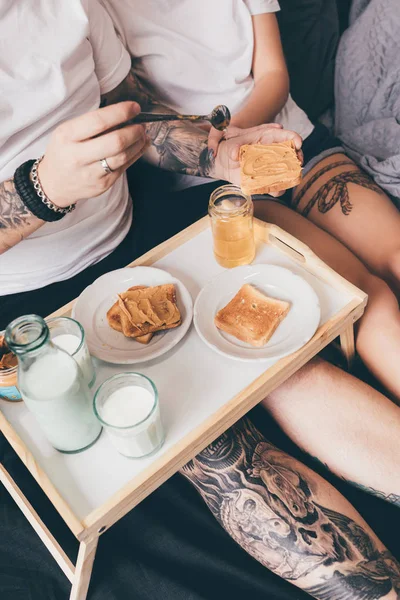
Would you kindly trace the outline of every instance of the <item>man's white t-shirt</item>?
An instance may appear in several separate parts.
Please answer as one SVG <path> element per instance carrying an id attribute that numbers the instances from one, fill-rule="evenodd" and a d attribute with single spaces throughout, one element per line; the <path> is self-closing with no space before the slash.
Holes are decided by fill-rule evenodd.
<path id="1" fill-rule="evenodd" d="M 226 104 L 234 115 L 246 102 L 254 87 L 254 81 L 251 73 L 254 47 L 252 15 L 279 11 L 279 3 L 275 0 L 163 0 L 102 0 L 113 20 L 118 33 L 132 56 L 135 73 L 142 78 L 153 91 L 158 99 L 177 111 L 192 114 L 207 114 L 218 104 Z M 289 96 L 287 104 L 275 120 L 288 129 L 295 130 L 305 139 L 314 128 L 304 113 Z"/>
<path id="2" fill-rule="evenodd" d="M 97 0 L 2 0 L 0 7 L 0 182 L 12 178 L 16 168 L 28 159 L 40 157 L 45 151 L 50 134 L 60 123 L 99 107 L 100 95 L 112 90 L 125 78 L 130 68 L 130 58 L 116 34 L 109 16 Z M 27 238 L 0 256 L 0 296 L 39 288 L 51 283 L 69 278 L 111 253 L 125 237 L 131 224 L 132 212 L 125 175 L 118 180 L 109 191 L 96 198 L 80 201 L 76 209 L 58 222 L 47 223 Z"/>

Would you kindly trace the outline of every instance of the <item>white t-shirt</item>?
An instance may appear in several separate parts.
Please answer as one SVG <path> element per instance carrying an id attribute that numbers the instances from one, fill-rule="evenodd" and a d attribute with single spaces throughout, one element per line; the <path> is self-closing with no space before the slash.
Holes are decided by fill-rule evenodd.
<path id="1" fill-rule="evenodd" d="M 242 108 L 252 91 L 255 84 L 251 73 L 254 45 L 252 15 L 279 11 L 279 3 L 275 0 L 103 0 L 125 45 L 132 55 L 135 72 L 148 84 L 158 98 L 179 112 L 199 114 L 208 114 L 217 104 L 226 104 L 234 115 Z M 276 119 L 286 128 L 296 130 L 304 139 L 312 132 L 313 126 L 303 111 L 290 99 Z"/>
<path id="2" fill-rule="evenodd" d="M 12 177 L 16 168 L 28 159 L 36 158 L 44 153 L 50 134 L 60 123 L 99 107 L 100 95 L 113 89 L 125 78 L 130 68 L 130 57 L 116 35 L 109 16 L 97 0 L 2 0 L 0 6 L 0 182 Z M 126 178 L 122 176 L 108 192 L 96 198 L 80 201 L 76 209 L 58 222 L 47 223 L 27 238 L 0 256 L 0 295 L 36 289 L 57 281 L 69 278 L 108 255 L 123 240 L 131 225 L 132 213 Z"/>

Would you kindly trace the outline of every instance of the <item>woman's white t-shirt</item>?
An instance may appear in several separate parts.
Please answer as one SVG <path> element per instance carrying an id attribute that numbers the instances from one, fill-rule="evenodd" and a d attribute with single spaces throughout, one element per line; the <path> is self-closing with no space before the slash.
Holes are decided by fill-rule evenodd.
<path id="1" fill-rule="evenodd" d="M 218 104 L 226 104 L 233 114 L 239 111 L 246 102 L 254 87 L 254 81 L 251 73 L 254 47 L 252 15 L 279 11 L 279 2 L 273 0 L 102 0 L 114 22 L 116 28 L 132 57 L 135 73 L 143 79 L 154 92 L 157 98 L 180 113 L 207 114 Z M 303 111 L 290 99 L 276 119 L 286 128 L 296 130 L 304 139 L 312 132 L 313 126 Z"/>
<path id="2" fill-rule="evenodd" d="M 16 168 L 28 159 L 39 157 L 44 153 L 50 134 L 60 123 L 99 107 L 100 95 L 113 89 L 125 78 L 130 68 L 130 58 L 116 34 L 109 16 L 97 0 L 2 0 L 0 7 L 0 182 L 12 177 Z M 0 295 L 36 289 L 57 281 L 69 278 L 111 253 L 126 235 L 131 223 L 132 213 L 126 178 L 121 176 L 108 192 L 96 198 L 80 201 L 76 209 L 58 222 L 46 224 L 27 238 L 0 256 Z"/>

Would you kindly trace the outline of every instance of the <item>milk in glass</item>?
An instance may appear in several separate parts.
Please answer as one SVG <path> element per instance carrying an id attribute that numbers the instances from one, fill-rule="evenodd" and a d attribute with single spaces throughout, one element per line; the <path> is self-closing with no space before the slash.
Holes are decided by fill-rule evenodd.
<path id="1" fill-rule="evenodd" d="M 69 354 L 51 342 L 47 325 L 43 319 L 35 315 L 29 315 L 15 320 L 6 329 L 6 340 L 11 350 L 17 355 L 19 363 L 18 378 L 21 395 L 28 408 L 34 415 L 45 436 L 55 448 L 63 452 L 77 452 L 91 445 L 98 437 L 101 431 L 101 425 L 94 415 L 89 388 L 77 363 Z"/>

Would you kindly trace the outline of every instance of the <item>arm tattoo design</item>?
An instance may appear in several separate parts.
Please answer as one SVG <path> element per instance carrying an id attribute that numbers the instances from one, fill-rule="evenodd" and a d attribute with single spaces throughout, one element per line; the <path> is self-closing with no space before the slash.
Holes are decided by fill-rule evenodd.
<path id="1" fill-rule="evenodd" d="M 147 124 L 146 129 L 147 134 L 151 141 L 152 145 L 157 152 L 157 166 L 164 169 L 179 172 L 184 174 L 207 177 L 212 175 L 214 164 L 214 154 L 212 150 L 208 151 L 207 134 L 193 126 L 176 121 L 177 122 L 159 122 Z"/>
<path id="2" fill-rule="evenodd" d="M 182 473 L 197 489 L 218 521 L 238 544 L 259 562 L 285 579 L 295 583 L 320 600 L 375 600 L 385 597 L 392 589 L 400 596 L 400 566 L 389 553 L 379 551 L 366 531 L 351 518 L 320 505 L 316 499 L 318 482 L 303 474 L 302 465 L 269 443 L 248 419 L 243 419 L 182 468 Z"/>
<path id="3" fill-rule="evenodd" d="M 0 245 L 7 249 L 15 245 L 15 236 L 19 236 L 19 242 L 24 238 L 24 229 L 29 227 L 32 221 L 35 217 L 26 207 L 17 193 L 14 185 L 13 180 L 8 180 L 0 184 L 0 236 L 6 238 L 2 239 Z M 8 245 L 6 241 L 8 235 L 12 236 L 13 242 Z"/>
<path id="4" fill-rule="evenodd" d="M 177 121 L 149 123 L 145 125 L 147 134 L 150 141 L 150 147 L 144 156 L 161 168 L 183 174 L 207 177 L 212 177 L 214 169 L 214 153 L 208 150 L 208 134 L 191 123 Z M 135 100 L 140 104 L 143 111 L 152 112 L 162 112 L 174 114 L 173 110 L 155 101 L 151 94 L 132 71 L 127 78 L 114 90 L 102 98 L 102 106 L 125 100 Z"/>
<path id="5" fill-rule="evenodd" d="M 380 194 L 384 193 L 365 172 L 357 168 L 353 170 L 340 173 L 334 176 L 320 187 L 308 202 L 304 209 L 298 212 L 306 217 L 317 203 L 318 211 L 325 214 L 339 202 L 342 212 L 345 216 L 349 215 L 353 207 L 349 198 L 348 184 L 352 183 L 374 191 Z M 327 165 L 316 172 L 294 196 L 292 202 L 292 208 L 298 208 L 300 202 L 312 185 L 324 174 L 337 167 L 345 165 L 355 167 L 354 163 L 349 160 L 344 160 Z"/>

